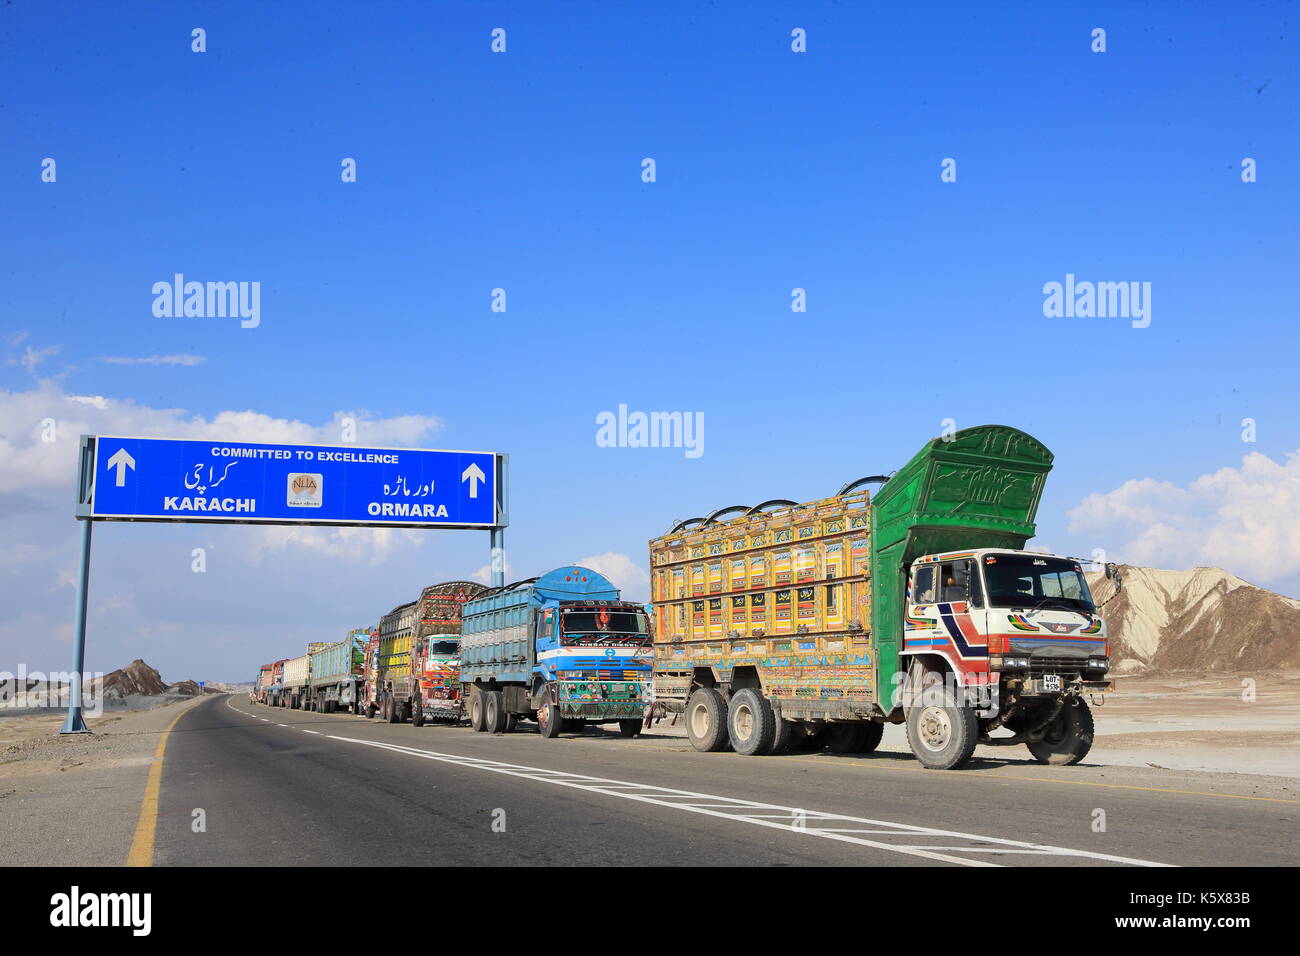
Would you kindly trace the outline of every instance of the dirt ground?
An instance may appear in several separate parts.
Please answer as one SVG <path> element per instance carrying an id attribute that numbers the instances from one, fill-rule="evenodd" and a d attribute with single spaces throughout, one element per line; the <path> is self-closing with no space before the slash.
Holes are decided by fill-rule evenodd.
<path id="1" fill-rule="evenodd" d="M 133 835 L 148 772 L 161 734 L 178 714 L 203 700 L 197 697 L 140 711 L 117 711 L 85 719 L 92 735 L 59 736 L 65 712 L 0 716 L 0 845 L 5 848 L 5 865 L 123 865 Z"/>
<path id="2" fill-rule="evenodd" d="M 1191 673 L 1117 679 L 1117 693 L 1107 696 L 1103 707 L 1094 708 L 1097 736 L 1089 761 L 1184 770 L 1205 770 L 1276 775 L 1300 778 L 1300 672 L 1211 677 Z M 1253 681 L 1253 700 L 1249 698 L 1247 681 Z"/>

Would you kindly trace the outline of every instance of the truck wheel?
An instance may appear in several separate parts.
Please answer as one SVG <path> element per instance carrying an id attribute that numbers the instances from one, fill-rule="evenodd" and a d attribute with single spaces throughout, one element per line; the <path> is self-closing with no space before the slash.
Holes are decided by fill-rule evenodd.
<path id="1" fill-rule="evenodd" d="M 515 714 L 506 714 L 503 729 L 503 733 L 513 733 L 516 728 L 517 722 L 517 718 Z"/>
<path id="2" fill-rule="evenodd" d="M 505 729 L 505 715 L 503 697 L 501 691 L 489 691 L 485 694 L 484 711 L 486 728 L 487 732 L 495 734 L 503 733 Z"/>
<path id="3" fill-rule="evenodd" d="M 924 691 L 918 704 L 908 709 L 906 716 L 907 733 L 910 749 L 926 769 L 953 769 L 965 763 L 973 753 L 978 741 L 978 726 L 974 708 L 951 699 L 951 694 L 939 683 Z"/>
<path id="4" fill-rule="evenodd" d="M 543 737 L 552 739 L 558 737 L 562 729 L 563 721 L 556 706 L 546 699 L 536 713 L 540 732 Z"/>
<path id="5" fill-rule="evenodd" d="M 470 692 L 468 709 L 471 726 L 474 732 L 484 732 L 487 727 L 484 710 L 484 692 L 476 687 Z"/>
<path id="6" fill-rule="evenodd" d="M 796 734 L 802 735 L 801 728 L 793 721 L 777 717 L 775 721 L 775 730 L 773 744 L 770 753 L 774 755 L 789 753 L 797 739 Z"/>
<path id="7" fill-rule="evenodd" d="M 393 724 L 399 723 L 402 716 L 399 703 L 390 697 L 386 701 L 386 714 L 388 723 Z"/>
<path id="8" fill-rule="evenodd" d="M 759 691 L 746 687 L 733 695 L 728 710 L 728 734 L 732 747 L 736 753 L 744 755 L 760 755 L 769 753 L 775 740 L 775 716 L 770 703 Z"/>
<path id="9" fill-rule="evenodd" d="M 691 694 L 686 707 L 686 726 L 688 738 L 695 749 L 701 752 L 718 752 L 728 745 L 727 704 L 719 692 L 712 688 L 699 688 Z"/>
<path id="10" fill-rule="evenodd" d="M 637 736 L 641 732 L 643 721 L 639 718 L 631 719 L 619 719 L 619 726 L 620 734 L 626 738 L 632 738 Z"/>
<path id="11" fill-rule="evenodd" d="M 1053 765 L 1075 765 L 1089 753 L 1094 737 L 1094 721 L 1089 707 L 1083 699 L 1076 697 L 1072 703 L 1068 701 L 1057 715 L 1044 729 L 1042 740 L 1027 743 L 1029 751 L 1039 763 Z"/>
<path id="12" fill-rule="evenodd" d="M 425 722 L 425 717 L 422 702 L 419 698 L 415 698 L 411 704 L 412 724 L 416 727 L 422 727 Z"/>
<path id="13" fill-rule="evenodd" d="M 833 724 L 828 731 L 827 738 L 828 749 L 834 753 L 846 754 L 871 753 L 877 748 L 883 735 L 883 724 L 870 721 L 847 724 Z"/>

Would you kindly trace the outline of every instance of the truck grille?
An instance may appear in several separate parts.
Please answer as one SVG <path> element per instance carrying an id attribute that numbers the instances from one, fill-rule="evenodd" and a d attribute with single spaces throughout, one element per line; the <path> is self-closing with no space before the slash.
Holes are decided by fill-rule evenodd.
<path id="1" fill-rule="evenodd" d="M 1086 662 L 1086 658 L 1074 657 L 1046 657 L 1036 656 L 1031 658 L 1029 671 L 1030 675 L 1077 673 L 1084 669 Z"/>

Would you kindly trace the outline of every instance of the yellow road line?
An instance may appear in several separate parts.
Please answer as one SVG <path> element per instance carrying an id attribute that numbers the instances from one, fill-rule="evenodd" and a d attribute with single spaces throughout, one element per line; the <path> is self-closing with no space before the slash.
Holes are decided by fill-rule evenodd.
<path id="1" fill-rule="evenodd" d="M 1218 793 L 1180 789 L 1104 783 L 1096 782 L 1019 776 L 1007 774 L 971 772 L 961 774 L 962 779 L 977 779 L 992 778 L 1018 781 L 1100 788 L 1130 790 L 1183 795 L 1191 795 L 1222 799 L 1230 799 L 1293 804 L 1300 804 L 1300 800 L 1236 794 Z M 936 771 L 919 768 L 885 766 L 875 761 L 847 759 L 849 765 L 874 770 L 935 775 Z M 824 759 L 815 757 L 769 756 L 765 758 L 801 762 L 816 762 L 823 766 L 829 765 Z M 836 758 L 832 766 L 840 766 L 845 762 L 845 758 Z"/>
<path id="2" fill-rule="evenodd" d="M 149 867 L 153 865 L 158 807 L 164 755 L 168 738 L 174 726 L 190 708 L 186 707 L 172 720 L 162 734 L 154 754 L 145 789 L 137 825 L 127 859 L 126 865 L 130 867 Z"/>

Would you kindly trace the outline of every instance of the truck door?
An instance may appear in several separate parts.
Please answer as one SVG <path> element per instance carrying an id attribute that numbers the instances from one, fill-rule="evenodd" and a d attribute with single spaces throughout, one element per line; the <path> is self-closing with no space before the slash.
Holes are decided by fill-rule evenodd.
<path id="1" fill-rule="evenodd" d="M 542 657 L 544 652 L 554 650 L 559 647 L 558 628 L 559 609 L 553 607 L 539 609 L 536 613 L 536 624 L 535 653 L 531 665 L 540 665 L 545 663 Z M 549 672 L 554 672 L 554 660 L 549 667 L 545 669 Z M 552 678 L 554 673 L 548 673 Z"/>

